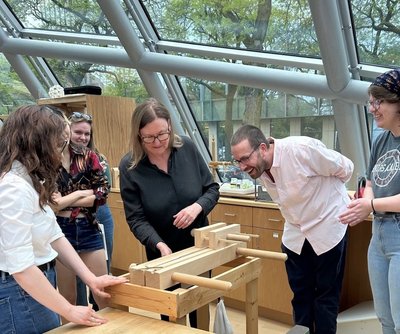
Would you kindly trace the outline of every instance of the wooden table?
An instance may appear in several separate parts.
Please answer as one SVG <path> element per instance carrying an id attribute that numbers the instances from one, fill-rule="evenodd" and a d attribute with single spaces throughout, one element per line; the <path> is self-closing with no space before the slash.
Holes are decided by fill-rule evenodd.
<path id="1" fill-rule="evenodd" d="M 98 312 L 109 320 L 106 324 L 94 327 L 88 327 L 70 323 L 48 332 L 53 334 L 72 333 L 105 334 L 116 333 L 165 334 L 203 334 L 211 332 L 201 330 L 170 322 L 159 320 L 152 318 L 127 312 L 112 308 L 106 308 Z"/>

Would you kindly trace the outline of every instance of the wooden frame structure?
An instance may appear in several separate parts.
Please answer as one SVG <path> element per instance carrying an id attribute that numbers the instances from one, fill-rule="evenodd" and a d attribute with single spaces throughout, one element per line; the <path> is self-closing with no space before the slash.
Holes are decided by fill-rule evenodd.
<path id="1" fill-rule="evenodd" d="M 130 282 L 107 288 L 113 304 L 129 306 L 170 316 L 170 320 L 182 324 L 186 324 L 186 314 L 198 309 L 223 296 L 226 291 L 246 285 L 246 300 L 245 304 L 246 318 L 246 334 L 258 334 L 258 278 L 261 272 L 261 261 L 258 257 L 286 260 L 286 254 L 256 250 L 246 248 L 247 243 L 253 236 L 240 233 L 240 225 L 236 224 L 227 225 L 223 223 L 218 223 L 199 229 L 194 230 L 195 246 L 155 260 L 136 265 L 132 264 L 129 269 Z M 230 268 L 230 269 L 212 278 L 199 277 L 199 275 L 222 265 Z M 187 288 L 178 288 L 171 291 L 165 290 L 179 283 L 192 285 Z M 209 331 L 208 324 L 200 323 L 200 328 Z"/>

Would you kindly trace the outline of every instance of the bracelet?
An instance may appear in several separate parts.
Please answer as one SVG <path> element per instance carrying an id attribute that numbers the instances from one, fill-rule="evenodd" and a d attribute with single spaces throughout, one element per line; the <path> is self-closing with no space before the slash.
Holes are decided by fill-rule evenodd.
<path id="1" fill-rule="evenodd" d="M 372 213 L 375 214 L 376 214 L 376 212 L 374 207 L 373 202 L 374 199 L 371 199 L 370 204 L 371 202 Z"/>

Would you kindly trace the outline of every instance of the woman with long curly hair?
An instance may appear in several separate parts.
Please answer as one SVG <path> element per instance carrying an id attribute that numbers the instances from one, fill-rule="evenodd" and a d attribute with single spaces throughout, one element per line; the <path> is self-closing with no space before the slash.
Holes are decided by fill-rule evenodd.
<path id="1" fill-rule="evenodd" d="M 62 153 L 68 141 L 65 137 L 66 124 L 61 111 L 47 106 L 30 105 L 21 107 L 9 115 L 0 132 L 0 333 L 43 333 L 60 325 L 59 314 L 72 322 L 88 326 L 99 325 L 107 321 L 89 307 L 75 306 L 69 303 L 57 290 L 54 266 L 56 257 L 65 265 L 78 274 L 85 283 L 97 294 L 103 297 L 109 296 L 102 290 L 107 286 L 124 282 L 123 278 L 116 278 L 106 275 L 97 278 L 85 265 L 64 236 L 50 207 L 54 202 L 52 195 L 56 189 L 56 184 Z"/>

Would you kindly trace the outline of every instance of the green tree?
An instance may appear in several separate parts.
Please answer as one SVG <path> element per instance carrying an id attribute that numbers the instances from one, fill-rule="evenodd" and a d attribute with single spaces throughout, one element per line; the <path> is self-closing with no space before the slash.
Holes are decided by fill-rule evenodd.
<path id="1" fill-rule="evenodd" d="M 78 33 L 89 33 L 107 35 L 113 35 L 113 30 L 97 3 L 92 0 L 67 0 L 63 1 L 55 0 L 27 0 L 23 1 L 13 0 L 9 0 L 10 5 L 24 26 L 44 29 Z M 136 71 L 132 69 L 119 69 L 114 67 L 90 63 L 80 63 L 68 60 L 50 59 L 46 59 L 61 85 L 65 87 L 79 86 L 85 84 L 92 84 L 101 86 L 104 94 L 132 97 L 138 100 L 142 100 L 148 95 Z"/>
<path id="2" fill-rule="evenodd" d="M 352 0 L 352 9 L 358 45 L 360 60 L 365 63 L 370 63 L 380 65 L 399 66 L 400 60 L 400 55 L 398 51 L 398 47 L 400 43 L 400 4 L 398 0 L 373 0 L 369 1 L 361 0 Z"/>
<path id="3" fill-rule="evenodd" d="M 19 79 L 17 75 L 13 69 L 2 54 L 0 57 L 0 115 L 5 115 L 12 111 L 17 107 L 24 104 L 28 104 L 34 102 L 30 94 L 24 85 Z"/>
<path id="4" fill-rule="evenodd" d="M 271 0 L 260 0 L 256 1 L 248 0 L 210 0 L 206 1 L 200 0 L 172 0 L 162 2 L 161 7 L 159 1 L 144 1 L 148 8 L 162 39 L 179 39 L 204 44 L 247 49 L 257 51 L 263 50 L 271 9 Z M 228 143 L 233 133 L 233 110 L 234 102 L 239 86 L 230 84 L 224 85 L 193 79 L 199 84 L 204 86 L 211 91 L 212 95 L 222 96 L 226 99 L 225 110 L 225 143 Z M 244 115 L 244 122 L 259 124 L 261 111 L 261 102 L 263 98 L 263 90 L 248 88 L 245 94 L 246 99 Z M 226 155 L 230 157 L 230 148 L 227 144 Z M 223 59 L 227 62 L 235 63 L 236 59 Z M 190 7 L 190 12 L 186 9 Z M 252 64 L 258 66 L 264 65 Z"/>

